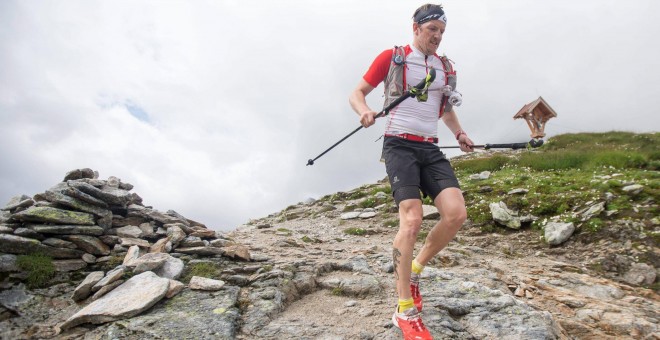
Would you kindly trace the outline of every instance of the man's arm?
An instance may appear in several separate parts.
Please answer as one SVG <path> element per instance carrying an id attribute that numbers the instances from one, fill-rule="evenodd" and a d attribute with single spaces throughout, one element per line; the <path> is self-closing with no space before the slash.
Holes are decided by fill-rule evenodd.
<path id="1" fill-rule="evenodd" d="M 456 114 L 454 110 L 452 110 L 443 114 L 442 119 L 445 124 L 449 129 L 452 133 L 453 136 L 457 138 L 461 150 L 465 152 L 469 152 L 474 151 L 472 147 L 474 144 L 461 127 L 460 123 Z"/>
<path id="2" fill-rule="evenodd" d="M 349 98 L 349 102 L 352 108 L 360 117 L 360 122 L 364 128 L 371 126 L 375 123 L 375 118 L 374 118 L 377 113 L 370 108 L 369 107 L 366 102 L 366 96 L 375 88 L 368 83 L 368 82 L 361 78 L 355 90 L 350 94 Z"/>

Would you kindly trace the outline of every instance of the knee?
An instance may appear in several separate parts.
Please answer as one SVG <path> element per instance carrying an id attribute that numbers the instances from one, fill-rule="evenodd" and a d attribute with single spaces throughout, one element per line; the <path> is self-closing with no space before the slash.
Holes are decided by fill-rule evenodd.
<path id="1" fill-rule="evenodd" d="M 412 214 L 402 214 L 400 217 L 400 231 L 405 237 L 409 238 L 416 239 L 419 232 L 421 228 L 422 221 L 422 217 Z"/>
<path id="2" fill-rule="evenodd" d="M 446 218 L 450 224 L 451 225 L 458 229 L 463 225 L 467 218 L 467 212 L 465 207 L 458 207 L 454 209 L 453 209 L 446 214 L 443 218 Z"/>

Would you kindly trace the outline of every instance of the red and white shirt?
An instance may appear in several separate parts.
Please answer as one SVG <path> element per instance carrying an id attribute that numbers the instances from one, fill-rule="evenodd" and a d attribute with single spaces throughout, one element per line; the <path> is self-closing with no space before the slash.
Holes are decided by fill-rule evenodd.
<path id="1" fill-rule="evenodd" d="M 445 83 L 445 72 L 436 72 L 436 78 L 430 85 L 427 102 L 419 102 L 413 98 L 405 100 L 396 107 L 390 111 L 386 127 L 385 134 L 401 134 L 406 133 L 426 137 L 437 137 L 438 118 L 443 94 L 440 89 Z M 406 61 L 417 64 L 426 65 L 430 67 L 419 66 L 411 64 L 405 64 L 404 77 L 406 84 L 405 89 L 419 84 L 426 76 L 431 66 L 437 70 L 443 70 L 443 66 L 438 55 L 427 56 L 413 46 L 405 46 Z M 372 86 L 376 87 L 385 80 L 392 62 L 393 50 L 389 49 L 378 55 L 362 78 Z"/>

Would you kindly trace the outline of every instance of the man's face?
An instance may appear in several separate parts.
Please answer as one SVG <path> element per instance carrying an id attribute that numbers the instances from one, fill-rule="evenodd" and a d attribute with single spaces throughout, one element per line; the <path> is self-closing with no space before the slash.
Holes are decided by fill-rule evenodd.
<path id="1" fill-rule="evenodd" d="M 413 22 L 414 38 L 415 45 L 426 55 L 432 55 L 436 52 L 442 39 L 443 34 L 445 30 L 446 24 L 439 20 L 433 20 L 419 25 Z"/>

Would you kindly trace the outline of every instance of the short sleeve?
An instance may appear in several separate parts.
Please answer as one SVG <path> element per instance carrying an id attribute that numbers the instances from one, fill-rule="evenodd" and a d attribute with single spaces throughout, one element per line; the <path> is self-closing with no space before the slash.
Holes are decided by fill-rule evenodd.
<path id="1" fill-rule="evenodd" d="M 386 78 L 391 62 L 393 50 L 391 49 L 384 51 L 376 57 L 366 73 L 364 74 L 363 79 L 372 86 L 376 87 Z"/>

